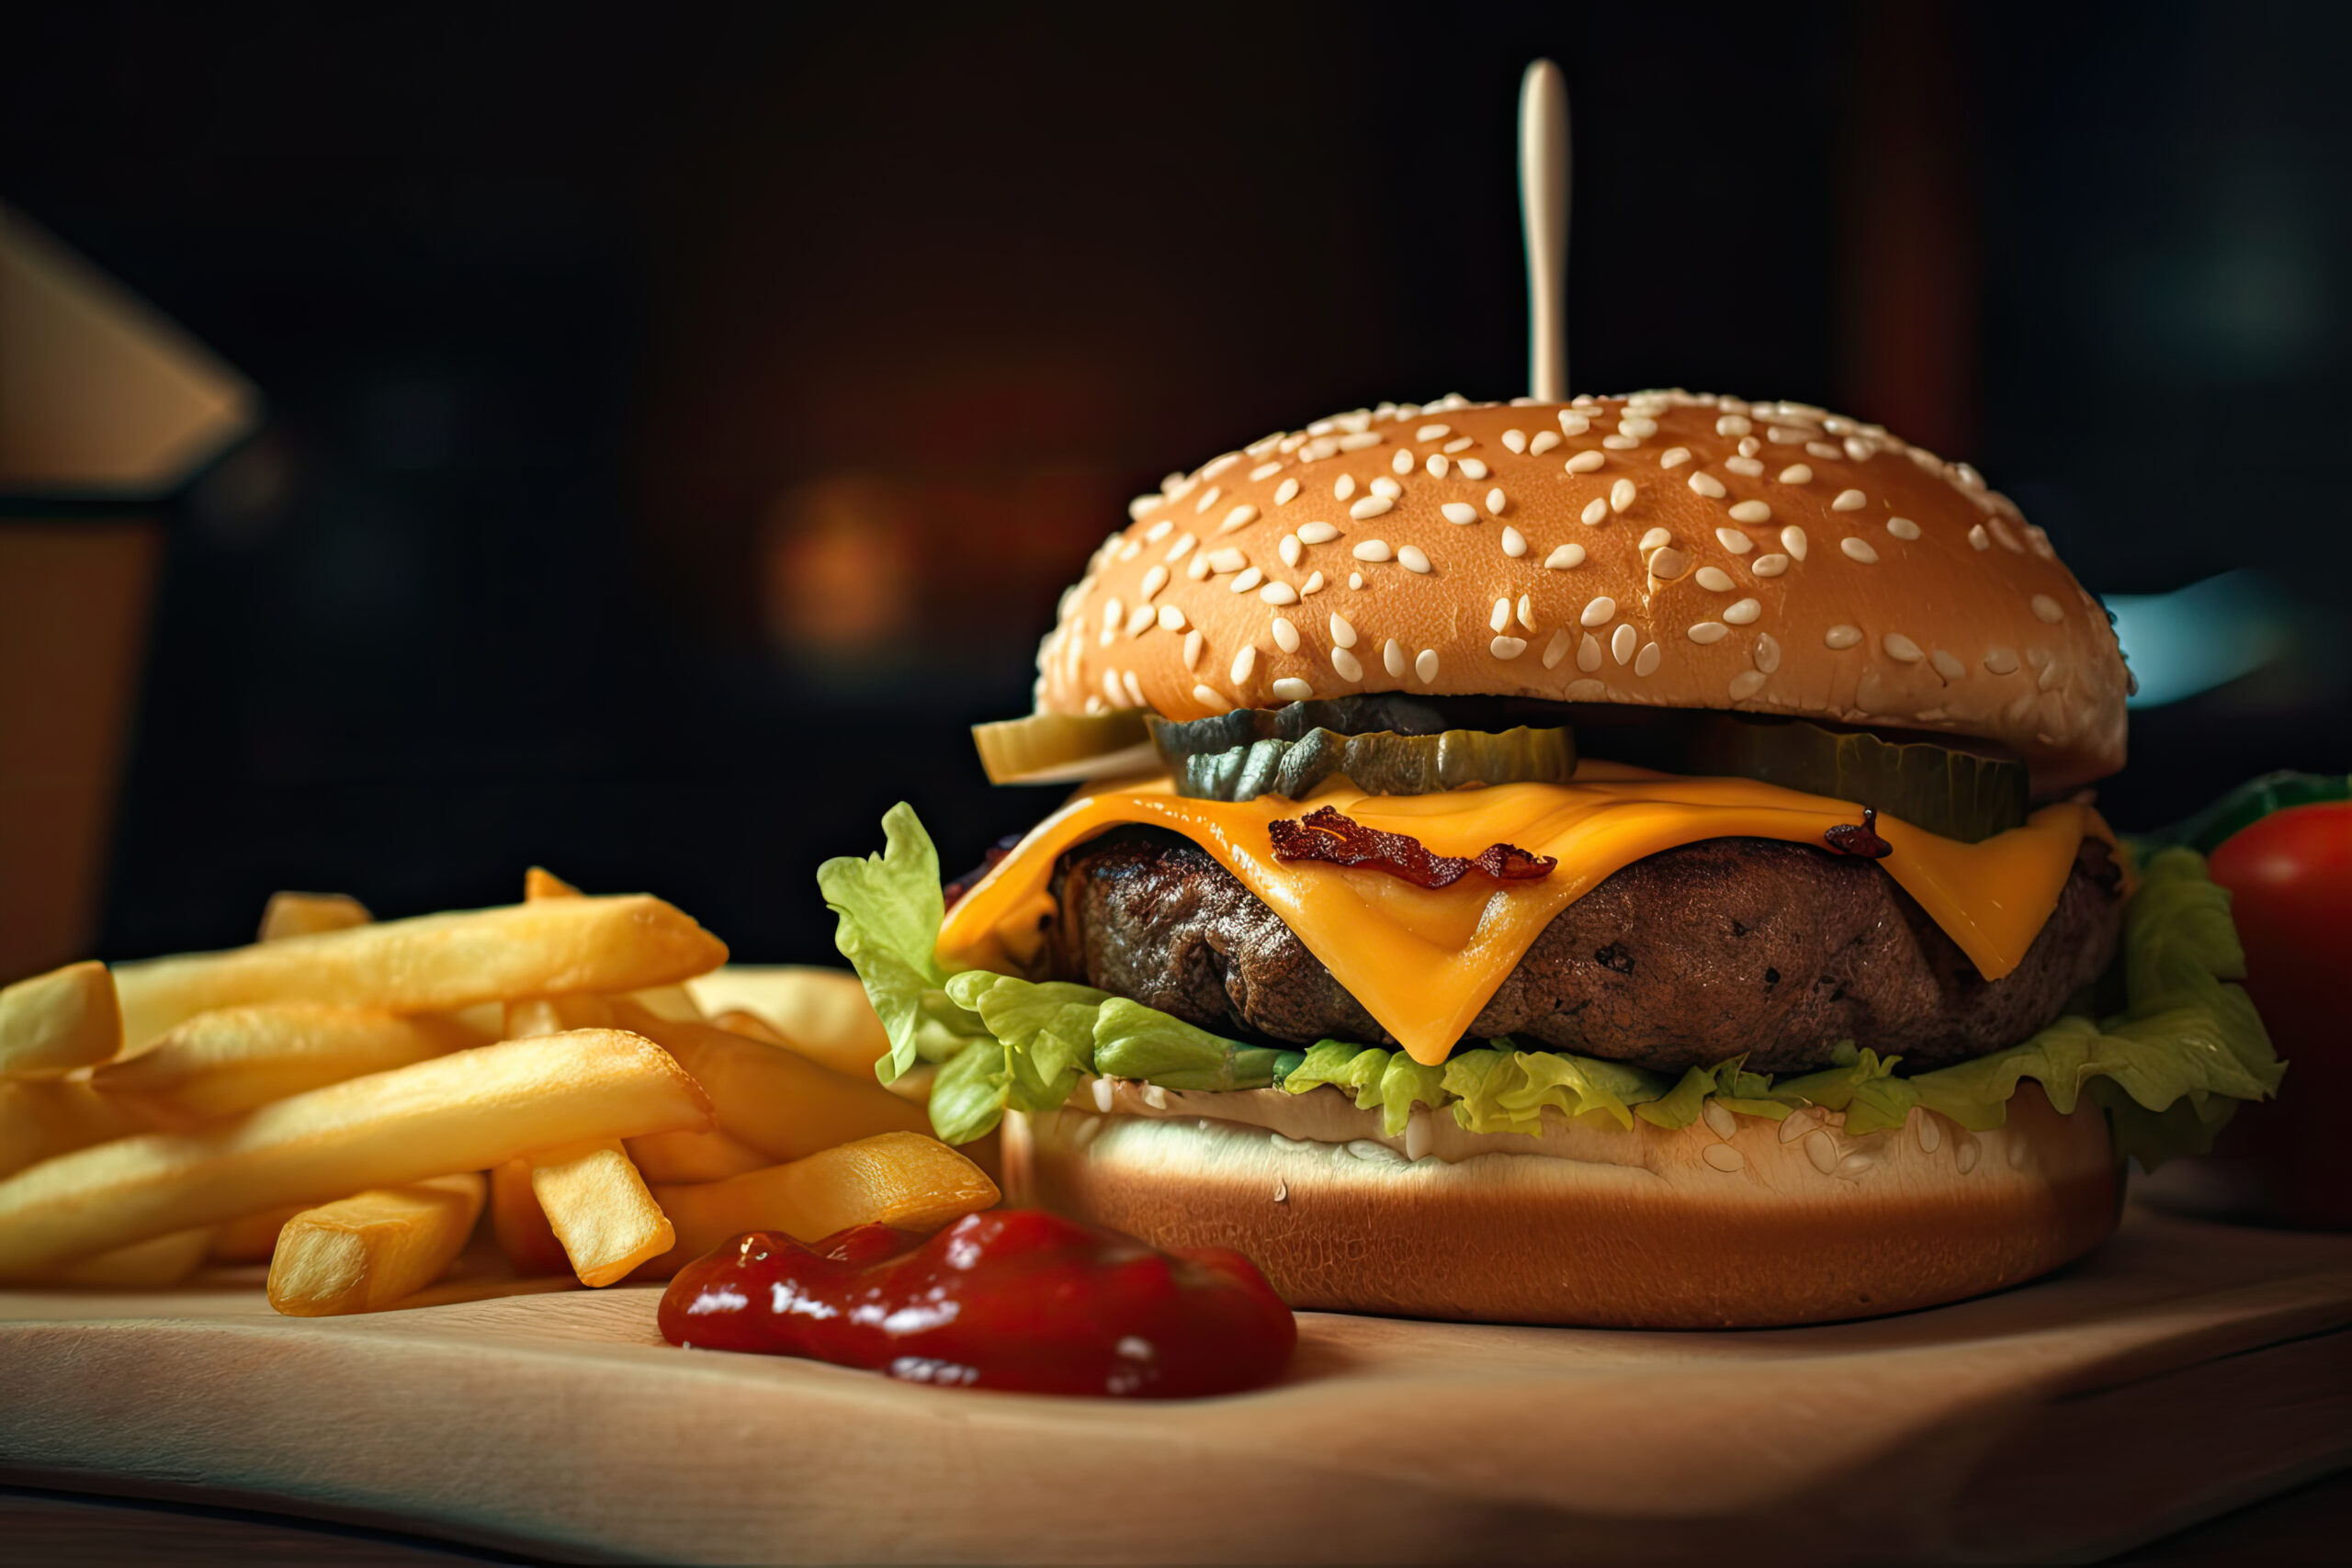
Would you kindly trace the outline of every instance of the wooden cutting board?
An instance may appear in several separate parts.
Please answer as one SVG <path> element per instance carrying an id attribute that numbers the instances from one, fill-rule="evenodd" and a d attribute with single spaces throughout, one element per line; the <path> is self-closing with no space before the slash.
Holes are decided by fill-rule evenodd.
<path id="1" fill-rule="evenodd" d="M 277 1318 L 253 1287 L 130 1295 L 0 1292 L 0 1481 L 185 1498 L 377 1524 L 568 1559 L 684 1562 L 1335 1562 L 1676 1559 L 1736 1551 L 1742 1562 L 2044 1561 L 2101 1557 L 2352 1463 L 2352 1238 L 2233 1229 L 2135 1210 L 2112 1245 L 2063 1275 L 1995 1297 L 1877 1322 L 1757 1332 L 1659 1334 L 1468 1325 L 1307 1314 L 1295 1371 L 1283 1385 L 1248 1396 L 1173 1404 L 1057 1400 L 927 1389 L 808 1362 L 671 1349 L 657 1337 L 654 1288 L 520 1297 L 337 1320 Z"/>

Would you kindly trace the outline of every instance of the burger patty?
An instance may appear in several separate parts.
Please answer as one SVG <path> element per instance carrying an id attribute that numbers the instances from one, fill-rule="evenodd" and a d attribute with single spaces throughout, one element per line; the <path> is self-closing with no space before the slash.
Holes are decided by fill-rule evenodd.
<path id="1" fill-rule="evenodd" d="M 1552 920 L 1474 1021 L 1466 1039 L 1512 1038 L 1674 1074 L 1746 1053 L 1750 1069 L 1785 1074 L 1830 1065 L 1832 1048 L 1848 1040 L 1921 1067 L 1959 1061 L 2018 1042 L 2052 1020 L 2111 960 L 2121 924 L 2120 873 L 2103 842 L 2085 840 L 2053 914 L 2014 972 L 1992 983 L 1877 863 L 1778 840 L 1734 838 L 1696 842 L 1638 860 L 1604 880 Z M 1060 914 L 1049 942 L 1057 975 L 1131 998 L 1208 1029 L 1301 1044 L 1329 1037 L 1393 1046 L 1395 1041 L 1270 908 L 1204 852 L 1172 833 L 1127 828 L 1067 854 L 1055 885 Z"/>

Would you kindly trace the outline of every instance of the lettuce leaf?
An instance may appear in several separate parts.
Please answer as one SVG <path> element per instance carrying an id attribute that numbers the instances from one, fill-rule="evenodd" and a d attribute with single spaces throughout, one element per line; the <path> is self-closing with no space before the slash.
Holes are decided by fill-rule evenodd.
<path id="1" fill-rule="evenodd" d="M 1899 1060 L 1841 1043 L 1826 1069 L 1780 1079 L 1746 1070 L 1741 1057 L 1669 1078 L 1623 1063 L 1520 1047 L 1509 1038 L 1459 1049 L 1442 1065 L 1426 1067 L 1396 1050 L 1326 1039 L 1303 1054 L 1235 1043 L 1131 1000 L 1082 986 L 943 967 L 933 951 L 944 911 L 935 852 L 912 810 L 902 804 L 886 816 L 883 855 L 826 862 L 818 879 L 840 921 L 836 943 L 859 972 L 893 1044 L 876 1073 L 887 1082 L 921 1061 L 944 1063 L 930 1100 L 933 1126 L 947 1142 L 967 1142 L 996 1127 L 1006 1108 L 1040 1111 L 1064 1104 L 1086 1072 L 1145 1080 L 1175 1089 L 1233 1090 L 1277 1085 L 1295 1094 L 1326 1085 L 1350 1092 L 1360 1110 L 1380 1110 L 1387 1134 L 1402 1133 L 1415 1106 L 1445 1111 L 1472 1133 L 1538 1133 L 1546 1109 L 1632 1130 L 1637 1119 L 1670 1131 L 1690 1125 L 1713 1104 L 1742 1115 L 1779 1119 L 1805 1105 L 1840 1111 L 1855 1134 L 1897 1127 L 1920 1105 L 1974 1131 L 2000 1126 L 2019 1082 L 2035 1081 L 2062 1112 L 2088 1098 L 2108 1115 L 2120 1151 L 2150 1168 L 2177 1155 L 2205 1152 L 2236 1102 L 2273 1094 L 2284 1071 L 2243 987 L 2244 955 L 2229 915 L 2229 895 L 2208 878 L 2201 855 L 2181 847 L 2153 854 L 2126 908 L 2119 970 L 2123 1008 L 2102 1018 L 2070 1013 L 2018 1045 L 1948 1067 L 1903 1075 Z"/>

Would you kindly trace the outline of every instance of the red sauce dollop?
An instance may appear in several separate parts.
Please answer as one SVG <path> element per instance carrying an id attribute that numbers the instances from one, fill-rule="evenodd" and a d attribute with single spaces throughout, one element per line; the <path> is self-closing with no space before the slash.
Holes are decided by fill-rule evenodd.
<path id="1" fill-rule="evenodd" d="M 817 1359 L 932 1384 L 1064 1394 L 1177 1397 L 1219 1394 L 1261 1386 L 1277 1379 L 1296 1344 L 1295 1318 L 1249 1258 L 1224 1247 L 1161 1253 L 1133 1238 L 1035 1210 L 993 1210 L 970 1215 L 922 1241 L 876 1224 L 846 1231 L 810 1247 L 781 1232 L 751 1232 L 679 1271 L 663 1295 L 659 1325 L 669 1342 L 691 1348 L 744 1350 Z"/>

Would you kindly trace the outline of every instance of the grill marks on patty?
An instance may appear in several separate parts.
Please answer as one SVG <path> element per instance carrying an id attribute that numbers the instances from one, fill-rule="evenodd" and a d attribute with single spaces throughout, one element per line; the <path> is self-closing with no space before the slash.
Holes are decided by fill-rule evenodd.
<path id="1" fill-rule="evenodd" d="M 1473 1022 L 1469 1039 L 1501 1037 L 1675 1073 L 1746 1053 L 1750 1069 L 1781 1074 L 1827 1066 L 1834 1044 L 1848 1039 L 1923 1068 L 1965 1059 L 2020 1041 L 2058 1015 L 2068 998 L 2105 970 L 2120 933 L 2120 873 L 2102 842 L 2085 840 L 2054 913 L 2015 972 L 1988 983 L 1944 932 L 1875 863 L 1778 840 L 1720 838 L 1668 850 L 1619 870 L 1555 918 Z M 1274 913 L 1201 849 L 1166 831 L 1128 828 L 1091 841 L 1066 855 L 1055 886 L 1060 915 L 1050 941 L 1056 975 L 1119 993 L 1211 1030 L 1303 1044 L 1326 1037 L 1396 1043 Z"/>

